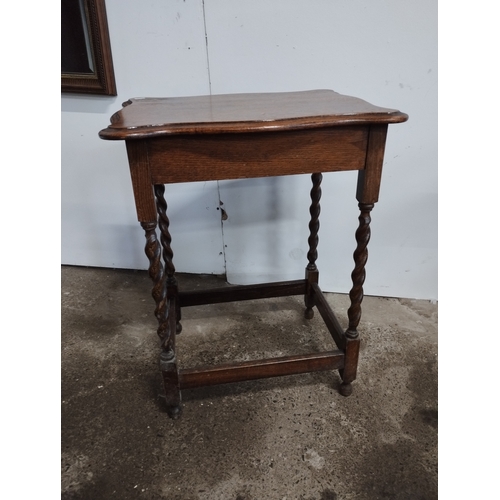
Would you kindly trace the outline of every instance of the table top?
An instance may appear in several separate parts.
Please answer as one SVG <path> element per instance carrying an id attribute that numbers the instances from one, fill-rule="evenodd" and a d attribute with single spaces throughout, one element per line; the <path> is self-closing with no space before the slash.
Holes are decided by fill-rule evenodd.
<path id="1" fill-rule="evenodd" d="M 161 98 L 135 98 L 123 103 L 123 108 L 112 116 L 110 125 L 99 132 L 100 138 L 110 140 L 129 140 L 171 135 L 236 133 L 307 129 L 329 126 L 356 125 L 378 123 L 399 123 L 407 120 L 409 116 L 397 110 L 378 107 L 358 98 L 342 95 L 331 90 L 313 90 L 307 91 L 276 93 L 233 94 L 187 97 Z"/>

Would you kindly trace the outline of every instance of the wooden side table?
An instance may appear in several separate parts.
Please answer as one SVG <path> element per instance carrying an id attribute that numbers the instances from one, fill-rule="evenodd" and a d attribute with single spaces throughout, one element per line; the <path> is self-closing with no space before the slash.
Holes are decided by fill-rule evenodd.
<path id="1" fill-rule="evenodd" d="M 409 116 L 398 111 L 374 106 L 362 100 L 327 90 L 298 92 L 202 96 L 198 97 L 132 99 L 124 103 L 123 108 L 111 117 L 111 124 L 98 134 L 104 140 L 125 140 L 138 218 L 146 234 L 145 252 L 149 260 L 149 274 L 153 282 L 152 294 L 156 304 L 155 312 L 161 344 L 160 363 L 169 415 L 175 419 L 181 412 L 181 389 L 323 370 L 339 370 L 342 381 L 340 391 L 343 396 L 350 396 L 357 369 L 360 337 L 357 329 L 361 316 L 367 247 L 370 237 L 370 213 L 378 199 L 387 129 L 389 124 L 405 122 Z M 164 190 L 167 183 L 279 176 L 312 173 L 312 181 L 307 262 L 304 279 L 283 282 L 231 287 L 199 292 L 178 292 Z M 314 306 L 318 310 L 330 332 L 337 349 L 326 352 L 234 363 L 198 369 L 179 369 L 174 337 L 181 331 L 181 311 L 183 307 L 205 304 L 284 296 L 305 295 L 305 318 L 312 319 Z M 358 170 L 356 197 L 360 208 L 359 225 L 355 234 L 357 245 L 354 255 L 348 329 L 344 332 L 318 286 L 317 254 L 322 172 Z M 156 232 L 157 225 L 161 231 L 159 241 Z"/>

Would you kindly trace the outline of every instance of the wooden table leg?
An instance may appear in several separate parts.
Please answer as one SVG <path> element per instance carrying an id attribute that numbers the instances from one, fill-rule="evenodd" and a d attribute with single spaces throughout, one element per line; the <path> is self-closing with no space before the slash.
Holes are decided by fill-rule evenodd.
<path id="1" fill-rule="evenodd" d="M 167 293 L 163 267 L 161 261 L 161 248 L 156 233 L 157 222 L 141 222 L 141 226 L 145 230 L 146 240 L 145 252 L 149 261 L 149 267 L 148 271 L 150 277 L 153 282 L 152 295 L 156 305 L 155 314 L 159 324 L 157 332 L 163 345 L 166 339 L 166 335 L 168 331 Z"/>
<path id="2" fill-rule="evenodd" d="M 181 414 L 181 402 L 178 370 L 175 352 L 175 337 L 172 333 L 176 327 L 176 300 L 167 298 L 167 282 L 161 260 L 161 248 L 156 233 L 157 222 L 140 222 L 146 234 L 146 241 L 145 252 L 149 260 L 149 275 L 153 282 L 152 295 L 156 304 L 155 315 L 158 321 L 158 328 L 157 332 L 161 342 L 160 368 L 162 372 L 167 407 L 167 411 L 171 417 L 176 418 Z"/>
<path id="3" fill-rule="evenodd" d="M 370 239 L 370 229 L 369 225 L 371 221 L 370 213 L 375 204 L 359 203 L 360 212 L 359 221 L 359 225 L 355 235 L 357 243 L 357 247 L 354 254 L 355 267 L 351 275 L 353 286 L 349 294 L 351 303 L 348 313 L 349 322 L 348 327 L 345 333 L 346 338 L 345 359 L 345 363 L 344 367 L 340 372 L 342 379 L 342 383 L 340 389 L 340 393 L 345 396 L 349 396 L 352 392 L 352 383 L 356 377 L 360 344 L 359 334 L 357 328 L 361 318 L 361 305 L 363 298 L 363 286 L 365 279 L 365 267 L 368 256 L 367 246 Z"/>
<path id="4" fill-rule="evenodd" d="M 160 368 L 162 375 L 166 401 L 166 406 L 167 412 L 171 418 L 175 419 L 179 418 L 182 412 L 181 399 L 180 380 L 175 345 L 176 334 L 171 334 L 168 348 L 164 349 L 160 356 Z M 168 300 L 168 315 L 169 331 L 174 333 L 176 325 L 176 305 L 174 300 Z"/>
<path id="5" fill-rule="evenodd" d="M 181 310 L 178 297 L 178 288 L 177 281 L 175 277 L 175 268 L 173 262 L 173 252 L 171 246 L 171 236 L 169 232 L 169 220 L 167 214 L 167 204 L 164 196 L 165 186 L 161 184 L 154 187 L 156 198 L 156 202 L 159 220 L 159 226 L 161 234 L 161 241 L 163 249 L 163 258 L 165 263 L 166 275 L 167 293 L 170 300 L 175 300 L 176 320 L 176 333 L 179 334 L 182 330 L 182 326 L 180 322 L 181 316 Z"/>
<path id="6" fill-rule="evenodd" d="M 318 256 L 317 249 L 319 239 L 318 235 L 320 223 L 319 225 L 321 190 L 322 173 L 314 173 L 311 177 L 313 185 L 310 194 L 311 198 L 309 230 L 310 234 L 308 240 L 309 250 L 307 256 L 309 262 L 306 268 L 305 275 L 306 281 L 307 279 L 305 301 L 306 309 L 304 314 L 306 319 L 312 319 L 314 315 L 313 307 L 314 305 L 314 295 L 312 287 L 313 283 L 318 284 L 319 280 L 319 273 L 316 262 Z"/>

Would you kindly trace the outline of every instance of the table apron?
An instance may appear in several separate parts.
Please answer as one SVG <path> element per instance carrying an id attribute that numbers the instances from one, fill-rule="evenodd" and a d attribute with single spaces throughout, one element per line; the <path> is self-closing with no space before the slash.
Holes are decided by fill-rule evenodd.
<path id="1" fill-rule="evenodd" d="M 347 126 L 347 127 L 269 132 L 171 136 L 147 139 L 147 153 L 152 184 L 162 184 L 199 181 L 262 177 L 365 169 L 369 131 L 369 126 Z"/>

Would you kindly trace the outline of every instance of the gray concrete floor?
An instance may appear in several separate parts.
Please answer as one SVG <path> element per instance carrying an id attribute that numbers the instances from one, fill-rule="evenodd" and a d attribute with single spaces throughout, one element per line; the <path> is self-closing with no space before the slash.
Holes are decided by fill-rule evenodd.
<path id="1" fill-rule="evenodd" d="M 62 499 L 258 500 L 437 499 L 437 305 L 426 301 L 364 297 L 361 326 L 362 344 L 358 374 L 351 397 L 345 398 L 338 393 L 339 373 L 323 372 L 183 391 L 183 416 L 173 422 L 165 413 L 158 363 L 159 352 L 149 277 L 146 272 L 72 267 L 62 267 Z M 310 321 L 303 319 L 303 302 L 301 296 L 196 307 L 183 309 L 183 333 L 177 338 L 180 362 L 183 367 L 331 349 L 333 343 L 318 314 Z M 183 290 L 225 284 L 214 276 L 178 275 Z M 347 295 L 326 294 L 343 327 L 349 302 Z"/>

